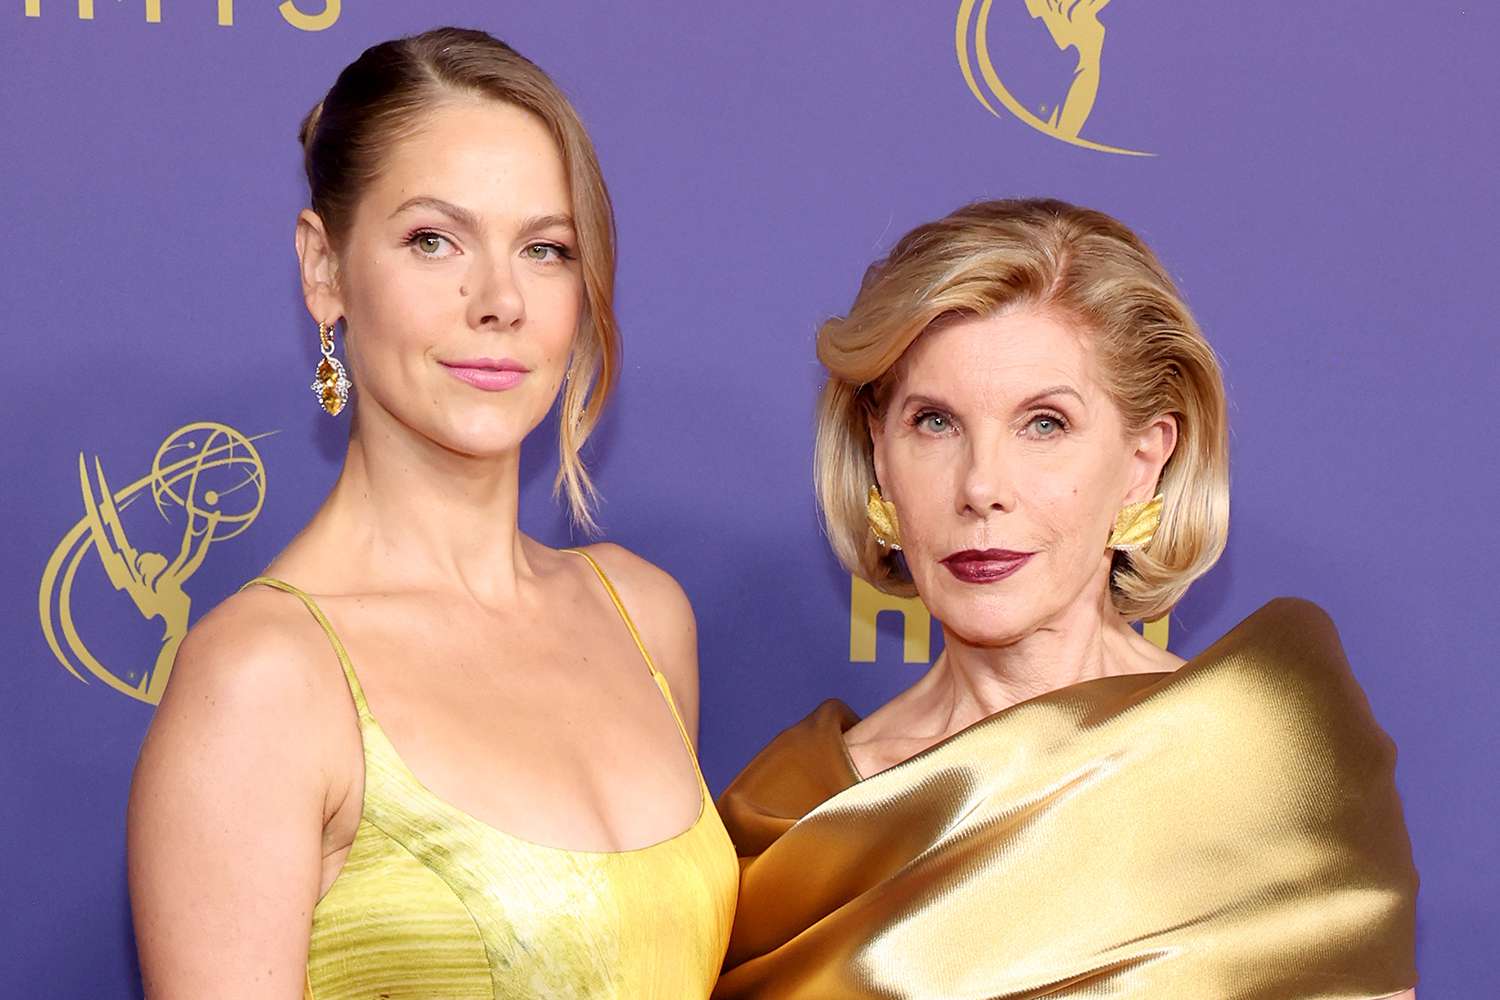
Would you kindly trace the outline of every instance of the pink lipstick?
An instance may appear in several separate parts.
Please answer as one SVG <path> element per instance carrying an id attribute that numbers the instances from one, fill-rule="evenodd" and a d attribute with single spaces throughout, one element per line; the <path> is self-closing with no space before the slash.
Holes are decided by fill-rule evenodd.
<path id="1" fill-rule="evenodd" d="M 450 362 L 442 362 L 443 366 L 455 377 L 480 390 L 495 392 L 511 389 L 520 383 L 530 369 L 513 359 L 499 359 L 479 358 Z"/>
<path id="2" fill-rule="evenodd" d="M 977 584 L 992 583 L 1007 578 L 1027 563 L 1034 553 L 1018 552 L 1001 549 L 971 550 L 957 551 L 939 561 L 961 582 Z"/>

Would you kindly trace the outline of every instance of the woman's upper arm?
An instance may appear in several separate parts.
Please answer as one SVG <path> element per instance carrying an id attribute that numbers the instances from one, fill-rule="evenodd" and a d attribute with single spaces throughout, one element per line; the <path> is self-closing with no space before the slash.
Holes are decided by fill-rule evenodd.
<path id="1" fill-rule="evenodd" d="M 143 745 L 132 784 L 127 825 L 128 867 L 134 923 L 146 996 L 152 1000 L 302 997 L 311 916 L 319 891 L 325 806 L 329 784 L 318 734 L 317 705 L 321 691 L 303 651 L 270 629 L 247 630 L 244 616 L 221 608 L 205 618 L 182 644 L 169 685 Z"/>

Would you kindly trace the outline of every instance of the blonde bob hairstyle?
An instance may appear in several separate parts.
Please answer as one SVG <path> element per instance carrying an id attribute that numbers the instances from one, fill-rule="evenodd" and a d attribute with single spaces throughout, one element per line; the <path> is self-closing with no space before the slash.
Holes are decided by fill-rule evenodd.
<path id="1" fill-rule="evenodd" d="M 573 521 L 590 534 L 597 530 L 591 511 L 598 496 L 579 452 L 596 426 L 613 387 L 619 356 L 619 331 L 613 308 L 617 232 L 611 202 L 590 137 L 568 99 L 544 71 L 505 43 L 482 31 L 449 27 L 374 45 L 344 69 L 326 96 L 306 115 L 299 134 L 313 209 L 323 221 L 336 250 L 346 235 L 358 200 L 379 171 L 388 149 L 419 130 L 428 111 L 448 100 L 477 97 L 499 101 L 529 112 L 547 127 L 557 144 L 569 185 L 584 289 L 584 309 L 561 396 L 559 428 L 559 466 L 553 496 L 566 492 Z"/>
<path id="2" fill-rule="evenodd" d="M 827 320 L 817 335 L 817 355 L 830 374 L 818 404 L 815 469 L 818 499 L 830 544 L 846 568 L 886 592 L 909 596 L 916 592 L 903 562 L 876 543 L 864 516 L 867 490 L 876 481 L 869 421 L 880 416 L 897 378 L 894 367 L 911 344 L 936 321 L 957 317 L 978 317 L 1013 308 L 1038 308 L 1075 325 L 1089 336 L 1100 379 L 1133 433 L 1165 413 L 1176 418 L 1179 440 L 1159 479 L 1166 504 L 1162 524 L 1146 550 L 1115 554 L 1110 588 L 1113 605 L 1127 620 L 1151 620 L 1168 612 L 1221 555 L 1227 538 L 1229 505 L 1226 401 L 1219 364 L 1168 274 L 1134 232 L 1107 215 L 1054 200 L 980 201 L 910 232 L 868 270 L 848 315 Z"/>

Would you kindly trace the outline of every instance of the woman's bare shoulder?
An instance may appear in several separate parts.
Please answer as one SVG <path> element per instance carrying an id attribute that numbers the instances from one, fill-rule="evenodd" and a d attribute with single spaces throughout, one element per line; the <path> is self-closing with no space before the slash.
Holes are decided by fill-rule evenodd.
<path id="1" fill-rule="evenodd" d="M 192 626 L 178 651 L 164 695 L 151 724 L 139 763 L 137 780 L 160 772 L 193 771 L 206 778 L 201 769 L 221 766 L 233 769 L 238 754 L 285 759 L 328 782 L 334 777 L 329 761 L 348 759 L 349 744 L 358 739 L 352 702 L 334 650 L 317 622 L 295 597 L 263 588 L 252 588 L 229 597 Z M 348 727 L 335 724 L 340 715 L 348 717 Z"/>
<path id="2" fill-rule="evenodd" d="M 251 710 L 289 709 L 308 704 L 308 698 L 342 686 L 342 675 L 331 643 L 315 619 L 296 597 L 258 586 L 230 596 L 193 625 L 179 648 L 161 710 L 170 711 L 190 698 L 213 697 L 223 711 L 243 702 Z"/>
<path id="3" fill-rule="evenodd" d="M 695 731 L 698 694 L 697 631 L 692 606 L 684 590 L 671 574 L 622 546 L 612 543 L 598 543 L 581 549 L 595 559 L 609 578 L 637 629 L 658 670 L 664 675 L 691 731 Z"/>
<path id="4" fill-rule="evenodd" d="M 641 619 L 656 619 L 660 624 L 682 626 L 691 623 L 693 616 L 691 605 L 683 589 L 674 577 L 665 570 L 626 548 L 615 543 L 601 542 L 579 549 L 595 559 L 610 579 L 638 625 L 642 624 Z"/>
<path id="5" fill-rule="evenodd" d="M 132 784 L 127 825 L 128 870 L 143 976 L 148 983 L 208 983 L 263 972 L 268 954 L 281 955 L 289 968 L 306 959 L 306 920 L 319 890 L 327 824 L 359 775 L 359 734 L 338 663 L 317 623 L 293 597 L 253 589 L 233 596 L 197 622 L 179 649 L 166 690 L 143 745 Z M 341 711 L 348 724 L 336 724 Z"/>

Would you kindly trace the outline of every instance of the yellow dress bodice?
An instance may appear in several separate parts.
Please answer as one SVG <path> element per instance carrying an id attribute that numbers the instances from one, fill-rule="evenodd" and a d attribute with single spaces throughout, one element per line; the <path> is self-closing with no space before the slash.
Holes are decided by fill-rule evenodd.
<path id="1" fill-rule="evenodd" d="M 299 597 L 325 631 L 344 671 L 358 713 L 365 767 L 362 815 L 346 862 L 313 913 L 304 998 L 311 1000 L 476 1000 L 548 998 L 699 998 L 709 995 L 726 951 L 735 904 L 738 870 L 733 848 L 699 773 L 703 806 L 696 821 L 680 834 L 644 848 L 613 853 L 563 849 L 531 842 L 490 827 L 436 796 L 412 775 L 371 713 L 349 657 L 325 616 L 309 596 L 278 579 L 252 580 Z M 622 616 L 692 753 L 692 746 L 663 676 L 656 670 L 630 618 L 601 568 L 586 553 L 576 552 L 589 561 Z"/>

